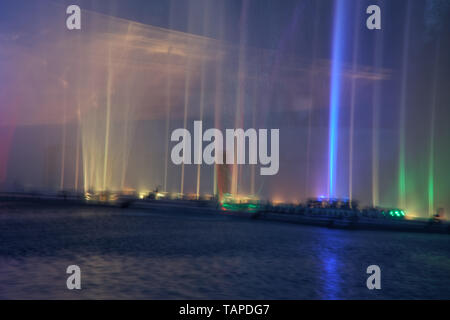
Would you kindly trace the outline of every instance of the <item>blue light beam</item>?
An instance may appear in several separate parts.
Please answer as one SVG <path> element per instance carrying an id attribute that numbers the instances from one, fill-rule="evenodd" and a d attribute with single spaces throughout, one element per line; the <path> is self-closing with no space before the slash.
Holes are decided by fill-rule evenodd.
<path id="1" fill-rule="evenodd" d="M 331 74 L 330 112 L 329 115 L 329 183 L 329 197 L 335 197 L 336 188 L 337 154 L 338 149 L 339 117 L 341 82 L 342 59 L 344 48 L 344 38 L 345 6 L 347 1 L 343 0 L 335 1 L 335 13 L 333 27 L 332 65 Z"/>

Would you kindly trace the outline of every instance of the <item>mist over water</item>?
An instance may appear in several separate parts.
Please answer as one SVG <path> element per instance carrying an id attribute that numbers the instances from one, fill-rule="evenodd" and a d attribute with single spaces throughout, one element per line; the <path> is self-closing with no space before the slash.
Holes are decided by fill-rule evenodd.
<path id="1" fill-rule="evenodd" d="M 4 2 L 0 6 L 0 143 L 0 189 L 4 191 L 111 190 L 149 191 L 157 187 L 172 192 L 212 194 L 214 190 L 214 167 L 205 165 L 174 166 L 170 159 L 170 134 L 174 129 L 186 127 L 193 133 L 193 120 L 203 120 L 203 128 L 280 128 L 280 170 L 276 176 L 259 176 L 259 168 L 249 165 L 234 166 L 232 171 L 233 191 L 242 194 L 256 193 L 261 199 L 295 202 L 314 196 L 326 195 L 356 199 L 367 205 L 405 208 L 409 214 L 425 217 L 442 207 L 450 211 L 449 90 L 449 9 L 438 1 L 380 1 L 383 19 L 382 30 L 371 31 L 366 28 L 365 1 L 343 1 L 340 10 L 333 1 L 288 1 L 282 6 L 269 1 L 228 2 L 224 1 L 167 1 L 149 21 L 114 4 L 82 8 L 82 30 L 66 30 L 65 2 L 42 4 Z M 348 17 L 338 33 L 334 27 L 340 12 Z M 332 100 L 338 112 L 330 125 Z M 333 187 L 330 191 L 330 164 L 333 164 Z M 333 80 L 339 84 L 333 97 Z M 330 158 L 330 143 L 336 147 Z"/>

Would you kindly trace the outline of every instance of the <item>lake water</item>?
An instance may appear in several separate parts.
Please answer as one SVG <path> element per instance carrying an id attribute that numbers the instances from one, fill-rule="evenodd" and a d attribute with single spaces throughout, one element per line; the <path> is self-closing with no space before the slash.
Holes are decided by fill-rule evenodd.
<path id="1" fill-rule="evenodd" d="M 143 210 L 7 203 L 0 203 L 0 299 L 287 299 L 450 299 L 450 239 L 449 235 L 339 230 L 221 216 L 199 214 L 147 212 Z M 66 267 L 74 264 L 81 268 L 81 290 L 67 290 L 66 285 Z M 376 264 L 381 268 L 381 290 L 368 290 L 366 286 L 366 267 Z"/>

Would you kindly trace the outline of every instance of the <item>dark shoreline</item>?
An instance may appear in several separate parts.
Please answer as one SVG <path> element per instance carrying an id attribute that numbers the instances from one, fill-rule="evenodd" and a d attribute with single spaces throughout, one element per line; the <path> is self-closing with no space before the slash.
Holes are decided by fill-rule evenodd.
<path id="1" fill-rule="evenodd" d="M 450 234 L 450 223 L 446 221 L 444 222 L 435 222 L 429 219 L 390 220 L 347 215 L 345 211 L 338 210 L 324 210 L 317 212 L 317 210 L 311 209 L 306 210 L 306 213 L 280 213 L 268 211 L 261 211 L 252 213 L 243 211 L 222 211 L 215 202 L 177 200 L 172 201 L 150 200 L 130 199 L 114 202 L 88 201 L 80 197 L 72 196 L 62 197 L 28 193 L 0 193 L 0 203 L 11 201 L 16 203 L 19 202 L 35 203 L 49 205 L 80 206 L 99 207 L 133 208 L 149 211 L 170 212 L 174 209 L 186 213 L 197 213 L 219 215 L 225 215 L 240 218 L 263 220 L 339 229 L 350 230 L 362 230 L 385 231 L 430 233 Z"/>

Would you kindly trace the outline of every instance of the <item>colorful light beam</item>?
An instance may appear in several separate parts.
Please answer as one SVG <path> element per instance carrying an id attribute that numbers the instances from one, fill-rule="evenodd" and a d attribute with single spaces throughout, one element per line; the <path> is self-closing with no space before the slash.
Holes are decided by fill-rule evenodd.
<path id="1" fill-rule="evenodd" d="M 342 57 L 344 49 L 344 29 L 346 0 L 335 1 L 335 14 L 333 28 L 332 66 L 331 73 L 331 88 L 330 99 L 329 128 L 329 182 L 328 191 L 329 197 L 334 197 L 336 190 L 335 191 L 337 164 L 338 137 L 339 114 L 341 81 L 340 76 L 342 68 Z"/>

